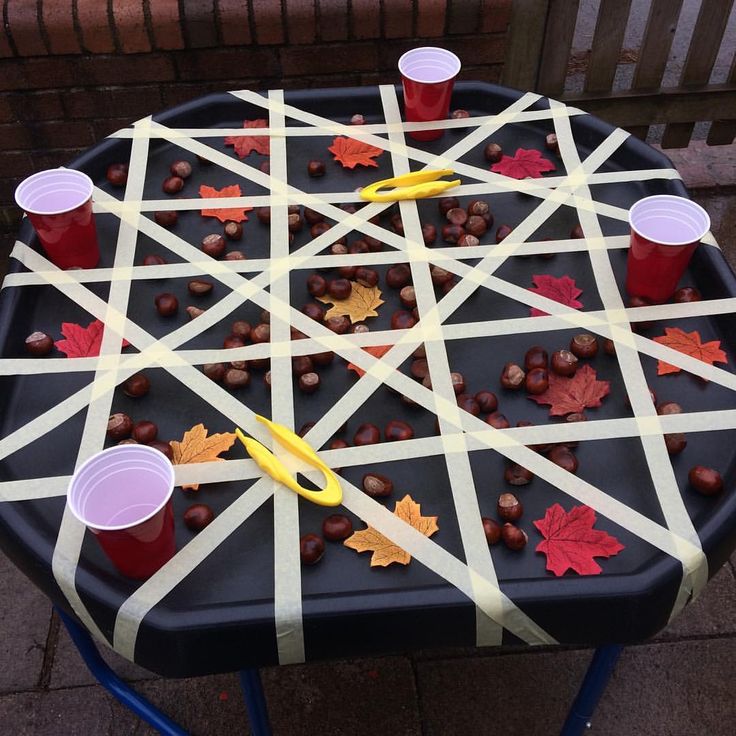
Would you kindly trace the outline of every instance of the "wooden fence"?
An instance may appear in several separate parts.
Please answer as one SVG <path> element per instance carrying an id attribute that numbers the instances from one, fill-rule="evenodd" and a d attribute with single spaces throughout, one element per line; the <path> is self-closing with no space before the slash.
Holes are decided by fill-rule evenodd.
<path id="1" fill-rule="evenodd" d="M 734 0 L 702 0 L 678 86 L 662 88 L 662 80 L 684 0 L 652 0 L 651 6 L 630 89 L 612 89 L 631 7 L 633 0 L 601 0 L 582 93 L 564 93 L 580 0 L 513 0 L 509 37 L 502 83 L 520 89 L 533 90 L 580 107 L 644 139 L 651 124 L 666 124 L 662 140 L 663 148 L 687 147 L 695 122 L 712 121 L 707 140 L 708 145 L 730 144 L 736 136 L 736 56 L 732 60 L 727 81 L 722 84 L 709 84 L 709 78 L 716 60 Z"/>

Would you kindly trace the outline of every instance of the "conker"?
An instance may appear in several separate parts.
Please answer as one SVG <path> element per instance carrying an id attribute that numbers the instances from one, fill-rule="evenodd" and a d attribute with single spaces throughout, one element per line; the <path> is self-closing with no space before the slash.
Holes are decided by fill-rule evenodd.
<path id="1" fill-rule="evenodd" d="M 502 527 L 501 534 L 503 541 L 507 548 L 514 551 L 518 551 L 522 549 L 526 546 L 528 539 L 527 533 L 510 523 L 506 522 Z"/>
<path id="2" fill-rule="evenodd" d="M 154 254 L 149 254 L 144 257 L 143 262 L 143 266 L 160 265 L 166 264 L 166 260 L 162 256 Z"/>
<path id="3" fill-rule="evenodd" d="M 442 237 L 445 242 L 451 244 L 457 244 L 459 240 L 466 232 L 462 226 L 454 224 L 449 224 L 442 227 Z"/>
<path id="4" fill-rule="evenodd" d="M 517 463 L 512 463 L 505 468 L 504 475 L 505 481 L 511 485 L 516 486 L 526 485 L 531 482 L 534 476 L 532 472 Z M 505 519 L 509 521 L 514 519 Z"/>
<path id="5" fill-rule="evenodd" d="M 468 219 L 468 215 L 465 209 L 459 207 L 448 210 L 445 216 L 449 223 L 454 225 L 458 225 L 462 226 L 466 223 Z"/>
<path id="6" fill-rule="evenodd" d="M 405 441 L 413 438 L 414 434 L 413 428 L 406 422 L 399 420 L 390 420 L 384 429 L 384 434 L 387 441 Z"/>
<path id="7" fill-rule="evenodd" d="M 523 507 L 521 502 L 512 493 L 504 493 L 499 496 L 497 503 L 497 512 L 500 519 L 508 522 L 517 520 L 523 515 Z"/>
<path id="8" fill-rule="evenodd" d="M 351 520 L 345 514 L 332 514 L 324 519 L 322 526 L 322 532 L 325 538 L 330 541 L 342 541 L 351 535 L 353 531 L 353 526 Z"/>
<path id="9" fill-rule="evenodd" d="M 320 177 L 324 175 L 326 170 L 324 162 L 319 160 L 309 160 L 307 167 L 307 172 L 310 177 Z"/>
<path id="10" fill-rule="evenodd" d="M 165 193 L 170 194 L 175 194 L 179 192 L 183 189 L 184 185 L 184 181 L 181 177 L 177 176 L 171 176 L 166 178 L 162 184 L 162 188 Z"/>
<path id="11" fill-rule="evenodd" d="M 36 330 L 25 339 L 25 348 L 28 353 L 35 356 L 41 356 L 46 355 L 52 350 L 54 343 L 53 339 L 47 334 Z"/>
<path id="12" fill-rule="evenodd" d="M 498 400 L 496 395 L 490 391 L 479 391 L 474 397 L 483 413 L 492 413 L 496 411 L 498 407 Z"/>
<path id="13" fill-rule="evenodd" d="M 390 324 L 392 329 L 409 329 L 416 324 L 416 320 L 410 311 L 403 310 L 396 310 L 392 315 Z"/>
<path id="14" fill-rule="evenodd" d="M 327 290 L 331 297 L 338 300 L 343 300 L 348 298 L 352 291 L 352 282 L 345 278 L 339 278 L 328 281 Z"/>
<path id="15" fill-rule="evenodd" d="M 128 165 L 124 163 L 113 163 L 108 166 L 106 172 L 106 178 L 108 182 L 114 186 L 122 187 L 127 183 L 128 173 Z"/>
<path id="16" fill-rule="evenodd" d="M 337 334 L 343 334 L 347 332 L 350 327 L 350 317 L 343 315 L 330 317 L 324 320 L 324 323 L 327 328 Z"/>
<path id="17" fill-rule="evenodd" d="M 437 230 L 434 224 L 428 223 L 423 223 L 422 226 L 422 234 L 425 245 L 431 245 L 435 243 L 437 236 Z"/>
<path id="18" fill-rule="evenodd" d="M 690 469 L 688 476 L 689 481 L 693 488 L 703 495 L 708 496 L 715 495 L 722 491 L 723 487 L 723 481 L 719 472 L 712 468 L 700 465 L 697 465 Z"/>
<path id="19" fill-rule="evenodd" d="M 222 363 L 209 363 L 203 365 L 203 373 L 212 380 L 218 383 L 222 382 L 226 371 L 226 366 Z"/>
<path id="20" fill-rule="evenodd" d="M 241 223 L 233 221 L 227 221 L 224 226 L 224 234 L 227 239 L 233 241 L 238 241 L 242 238 L 243 232 L 243 227 Z"/>
<path id="21" fill-rule="evenodd" d="M 252 329 L 251 324 L 244 320 L 237 320 L 232 323 L 231 328 L 231 333 L 240 337 L 244 340 L 249 339 Z"/>
<path id="22" fill-rule="evenodd" d="M 250 337 L 253 343 L 265 343 L 270 341 L 270 325 L 262 322 L 251 329 Z"/>
<path id="23" fill-rule="evenodd" d="M 127 414 L 121 413 L 116 413 L 109 416 L 107 427 L 107 436 L 112 440 L 118 441 L 130 437 L 133 427 L 133 421 Z"/>
<path id="24" fill-rule="evenodd" d="M 130 377 L 123 382 L 122 387 L 123 393 L 127 396 L 133 398 L 138 398 L 146 395 L 150 389 L 150 382 L 146 375 L 140 372 L 130 376 Z"/>
<path id="25" fill-rule="evenodd" d="M 575 375 L 578 363 L 578 358 L 571 352 L 567 350 L 557 350 L 552 356 L 550 365 L 553 372 L 560 376 L 569 377 Z"/>
<path id="26" fill-rule="evenodd" d="M 308 372 L 299 376 L 298 383 L 299 389 L 303 392 L 309 394 L 313 393 L 320 387 L 320 376 L 315 372 Z"/>
<path id="27" fill-rule="evenodd" d="M 172 211 L 156 211 L 154 214 L 154 219 L 157 224 L 163 227 L 170 228 L 177 224 L 178 220 L 178 212 L 174 210 Z"/>
<path id="28" fill-rule="evenodd" d="M 214 513 L 208 505 L 204 504 L 194 504 L 187 508 L 183 515 L 183 520 L 186 527 L 194 532 L 199 532 L 211 523 L 214 519 Z"/>
<path id="29" fill-rule="evenodd" d="M 445 216 L 448 211 L 453 208 L 460 206 L 459 200 L 455 197 L 445 197 L 439 199 L 438 204 L 439 210 L 442 216 Z"/>
<path id="30" fill-rule="evenodd" d="M 300 557 L 303 564 L 308 565 L 313 565 L 320 561 L 323 556 L 325 548 L 324 541 L 319 535 L 313 534 L 306 534 L 300 538 Z"/>
<path id="31" fill-rule="evenodd" d="M 166 317 L 175 315 L 178 309 L 178 299 L 174 294 L 168 293 L 163 293 L 155 296 L 155 305 L 158 312 L 161 316 L 166 316 Z"/>
<path id="32" fill-rule="evenodd" d="M 500 382 L 503 388 L 515 390 L 519 389 L 525 382 L 525 373 L 519 365 L 510 362 L 505 364 L 500 378 Z"/>
<path id="33" fill-rule="evenodd" d="M 152 448 L 157 450 L 166 456 L 169 460 L 173 461 L 173 454 L 172 449 L 170 443 L 160 440 L 156 439 L 147 445 Z"/>
<path id="34" fill-rule="evenodd" d="M 380 443 L 380 431 L 378 427 L 370 423 L 363 423 L 357 429 L 353 438 L 353 444 L 358 446 Z"/>
<path id="35" fill-rule="evenodd" d="M 172 175 L 179 178 L 184 179 L 188 178 L 192 172 L 192 166 L 187 160 L 177 160 L 170 165 L 170 170 Z"/>
<path id="36" fill-rule="evenodd" d="M 132 431 L 132 438 L 136 440 L 138 443 L 147 444 L 156 440 L 158 433 L 158 428 L 155 423 L 147 420 L 142 420 L 134 424 Z"/>
<path id="37" fill-rule="evenodd" d="M 548 373 L 546 368 L 533 368 L 526 374 L 525 383 L 525 387 L 527 392 L 534 395 L 538 395 L 543 393 L 549 388 L 549 382 Z"/>
<path id="38" fill-rule="evenodd" d="M 550 460 L 568 472 L 575 473 L 578 468 L 578 462 L 576 457 L 572 451 L 563 445 L 557 445 L 551 448 L 547 456 L 549 460 Z"/>
<path id="39" fill-rule="evenodd" d="M 393 490 L 393 482 L 386 476 L 376 473 L 366 473 L 362 479 L 362 487 L 365 493 L 370 496 L 376 498 L 389 496 Z"/>
<path id="40" fill-rule="evenodd" d="M 506 429 L 510 427 L 510 424 L 508 420 L 505 415 L 497 411 L 490 414 L 486 417 L 485 422 L 491 426 L 497 429 Z"/>
<path id="41" fill-rule="evenodd" d="M 678 454 L 684 450 L 687 444 L 687 440 L 684 433 L 672 433 L 664 435 L 664 440 L 667 451 L 669 455 L 673 456 Z"/>
<path id="42" fill-rule="evenodd" d="M 487 541 L 489 545 L 494 545 L 500 541 L 502 532 L 501 529 L 501 525 L 496 521 L 487 517 L 482 517 L 483 530 Z"/>
<path id="43" fill-rule="evenodd" d="M 247 387 L 250 382 L 250 373 L 245 370 L 233 368 L 227 368 L 223 377 L 223 384 L 230 389 L 237 389 Z"/>
<path id="44" fill-rule="evenodd" d="M 216 259 L 220 258 L 224 254 L 226 247 L 226 242 L 223 236 L 218 233 L 213 233 L 204 237 L 201 242 L 201 248 L 204 253 L 209 256 Z"/>
<path id="45" fill-rule="evenodd" d="M 400 289 L 408 285 L 411 281 L 411 271 L 408 265 L 404 264 L 396 264 L 388 268 L 386 275 L 386 282 L 389 287 L 397 289 Z"/>
<path id="46" fill-rule="evenodd" d="M 594 335 L 587 333 L 581 333 L 574 336 L 570 343 L 570 350 L 578 359 L 586 359 L 595 357 L 598 352 L 598 343 L 597 339 Z"/>
<path id="47" fill-rule="evenodd" d="M 496 163 L 500 162 L 503 156 L 503 150 L 501 146 L 493 142 L 489 142 L 484 148 L 483 154 L 486 160 L 491 163 Z"/>
<path id="48" fill-rule="evenodd" d="M 367 288 L 371 288 L 377 285 L 379 278 L 378 272 L 371 268 L 361 266 L 356 269 L 355 274 L 355 279 L 358 283 Z"/>
<path id="49" fill-rule="evenodd" d="M 413 286 L 409 285 L 404 287 L 400 290 L 399 297 L 402 304 L 406 309 L 412 309 L 417 306 L 416 294 Z"/>
<path id="50" fill-rule="evenodd" d="M 503 224 L 497 228 L 496 233 L 496 242 L 497 244 L 503 241 L 507 237 L 511 234 L 512 228 L 505 224 Z"/>
<path id="51" fill-rule="evenodd" d="M 325 309 L 319 304 L 311 302 L 304 305 L 301 311 L 308 317 L 318 322 L 323 322 L 325 314 Z"/>
<path id="52" fill-rule="evenodd" d="M 539 346 L 533 346 L 525 353 L 524 366 L 525 370 L 528 371 L 534 368 L 547 368 L 548 364 L 548 355 L 546 350 Z"/>
<path id="53" fill-rule="evenodd" d="M 673 301 L 676 303 L 684 303 L 698 301 L 702 301 L 702 296 L 699 290 L 694 287 L 683 287 L 676 290 L 673 296 Z"/>

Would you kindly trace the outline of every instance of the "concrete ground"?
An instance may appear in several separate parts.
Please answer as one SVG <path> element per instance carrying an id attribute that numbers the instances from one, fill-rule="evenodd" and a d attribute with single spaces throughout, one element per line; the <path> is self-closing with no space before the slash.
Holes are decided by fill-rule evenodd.
<path id="1" fill-rule="evenodd" d="M 275 736 L 348 734 L 352 736 L 490 734 L 545 736 L 557 733 L 592 653 L 586 649 L 507 649 L 422 652 L 399 656 L 267 669 L 262 674 Z M 710 581 L 703 595 L 654 640 L 626 649 L 598 708 L 592 731 L 600 736 L 640 735 L 653 736 L 732 736 L 736 721 L 736 699 L 733 688 L 736 672 L 736 554 Z M 155 733 L 94 683 L 45 597 L 0 553 L 0 732 L 20 736 L 123 736 Z M 235 674 L 167 681 L 109 654 L 123 676 L 191 733 L 208 736 L 248 733 L 248 722 Z M 695 142 L 687 151 L 668 152 L 695 196 L 710 212 L 715 234 L 736 270 L 736 146 L 711 149 Z M 12 238 L 0 238 L 0 274 L 1 278 Z"/>

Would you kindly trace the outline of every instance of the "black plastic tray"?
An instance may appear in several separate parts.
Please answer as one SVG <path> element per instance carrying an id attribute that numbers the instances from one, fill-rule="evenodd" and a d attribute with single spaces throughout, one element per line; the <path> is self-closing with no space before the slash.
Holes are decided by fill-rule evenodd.
<path id="1" fill-rule="evenodd" d="M 277 662 L 273 613 L 273 504 L 268 500 L 146 616 L 139 631 L 135 659 L 143 666 L 166 675 L 187 676 Z M 561 643 L 590 644 L 642 640 L 665 626 L 681 580 L 681 563 L 600 515 L 597 527 L 613 533 L 627 548 L 618 556 L 602 562 L 603 575 L 554 577 L 545 572 L 545 558 L 533 551 L 540 538 L 531 523 L 556 501 L 568 509 L 576 502 L 539 478 L 520 490 L 530 542 L 521 554 L 494 546 L 492 554 L 503 592 Z M 302 569 L 304 633 L 307 660 L 476 643 L 475 607 L 465 595 L 414 559 L 409 567 L 369 568 L 369 557 L 330 543 L 322 563 Z M 736 546 L 735 431 L 689 434 L 687 450 L 672 460 L 677 479 L 714 573 Z M 470 391 L 497 390 L 509 421 L 549 422 L 546 409 L 518 394 L 501 393 L 497 381 L 503 362 L 522 359 L 527 347 L 537 343 L 551 351 L 564 347 L 577 329 L 454 342 L 447 347 L 451 366 L 464 373 Z M 0 503 L 0 543 L 17 564 L 58 605 L 69 608 L 52 575 L 51 560 L 64 505 L 63 496 L 40 500 Z M 578 475 L 659 523 L 664 524 L 638 438 L 580 443 Z M 23 339 L 35 329 L 58 336 L 61 321 L 88 323 L 92 317 L 52 287 L 5 288 L 0 295 L 0 349 L 3 357 L 24 357 Z M 229 431 L 232 424 L 162 369 L 150 369 L 154 390 L 141 404 L 116 391 L 112 408 L 158 422 L 161 437 L 175 439 L 200 420 L 212 431 Z M 463 561 L 463 550 L 443 458 L 407 459 L 369 468 L 392 476 L 398 490 L 388 506 L 408 492 L 422 504 L 423 514 L 439 515 L 440 531 L 433 540 Z M 308 191 L 349 191 L 392 173 L 389 154 L 379 157 L 379 169 L 344 170 L 329 160 L 330 136 L 287 139 L 289 183 Z M 91 373 L 0 376 L 0 437 L 5 437 L 90 381 Z M 72 473 L 85 416 L 83 410 L 44 437 L 0 461 L 0 482 Z M 88 533 L 77 572 L 76 589 L 102 631 L 110 638 L 117 610 L 138 584 L 118 576 Z M 572 275 L 583 292 L 584 310 L 602 308 L 586 252 L 558 254 L 552 259 L 510 257 L 495 275 L 528 288 L 533 274 Z M 153 117 L 170 128 L 239 127 L 244 119 L 264 117 L 264 111 L 229 94 L 217 93 Z M 655 359 L 642 358 L 646 376 L 661 401 L 677 400 L 687 412 L 736 408 L 735 393 L 687 374 L 657 377 Z M 377 88 L 286 92 L 286 102 L 345 124 L 358 111 L 370 122 L 384 122 Z M 349 440 L 360 421 L 372 421 L 382 427 L 391 418 L 409 420 L 419 438 L 435 434 L 435 417 L 406 407 L 385 387 L 354 414 L 342 436 Z M 700 247 L 682 283 L 698 286 L 706 300 L 736 295 L 736 279 L 715 247 Z M 173 325 L 154 313 L 153 295 L 173 290 L 185 306 L 185 279 L 136 281 L 131 292 L 129 316 L 155 335 L 164 335 Z M 308 397 L 295 392 L 295 427 L 316 419 L 356 381 L 338 359 L 322 373 L 323 389 Z M 679 180 L 653 179 L 592 186 L 593 198 L 626 208 L 643 196 L 660 193 L 687 195 Z M 520 96 L 518 92 L 486 84 L 458 83 L 452 105 L 476 116 L 500 112 Z M 470 454 L 482 515 L 494 517 L 497 495 L 504 490 L 502 456 L 490 450 Z M 117 197 L 122 196 L 104 180 L 107 164 L 129 159 L 130 140 L 107 139 L 71 163 Z M 699 330 L 704 339 L 720 339 L 733 371 L 735 321 L 732 314 L 655 323 L 644 335 L 660 335 L 665 325 Z M 244 491 L 242 482 L 206 485 L 195 496 L 175 491 L 178 546 L 193 537 L 180 520 L 183 511 L 192 501 L 203 501 L 220 513 Z M 616 359 L 601 353 L 592 365 L 613 387 L 602 407 L 588 411 L 589 419 L 631 416 Z M 598 171 L 671 168 L 667 158 L 631 136 Z M 492 137 L 511 153 L 518 147 L 540 149 L 562 169 L 560 159 L 544 150 L 544 136 L 553 130 L 549 119 L 505 126 Z M 528 316 L 528 307 L 481 290 L 450 321 Z M 195 157 L 166 142 L 152 140 L 143 199 L 165 199 L 159 187 L 173 159 Z M 718 497 L 705 499 L 687 489 L 687 470 L 696 463 L 720 467 L 728 489 Z M 538 203 L 535 198 L 512 192 L 487 196 L 497 222 L 513 226 Z M 584 114 L 570 119 L 582 159 L 614 129 Z M 174 231 L 194 245 L 220 225 L 193 212 L 182 213 Z M 219 347 L 232 318 L 257 322 L 260 309 L 250 303 L 186 348 Z M 575 209 L 562 207 L 533 238 L 566 238 L 577 221 Z M 182 195 L 195 196 L 198 183 L 221 187 L 239 179 L 218 167 L 197 168 L 192 178 Z M 251 214 L 243 245 L 250 258 L 267 256 L 269 231 Z M 111 266 L 118 224 L 112 214 L 98 216 L 103 266 Z M 257 375 L 241 398 L 250 408 L 270 416 L 269 399 Z M 319 530 L 325 510 L 299 499 L 300 533 Z M 151 252 L 176 262 L 161 245 L 139 236 L 135 263 Z M 292 305 L 307 302 L 306 272 L 291 275 Z M 388 304 L 371 326 L 385 330 L 398 301 L 396 293 L 384 288 Z M 439 154 L 464 133 L 448 130 L 441 141 L 413 145 Z M 420 219 L 442 225 L 435 199 L 419 202 Z M 608 251 L 623 295 L 626 251 Z M 314 157 L 328 162 L 328 177 L 309 179 L 305 162 Z M 604 235 L 626 235 L 629 226 L 623 221 L 600 217 Z M 460 160 L 484 167 L 483 141 Z M 344 477 L 359 486 L 365 467 L 345 468 Z M 27 222 L 18 237 L 36 248 L 34 236 Z M 264 189 L 243 181 L 247 195 L 268 194 Z M 110 284 L 102 282 L 89 287 L 105 299 Z M 203 141 L 234 156 L 219 137 Z M 296 236 L 295 247 L 309 240 L 307 230 Z M 546 109 L 549 103 L 543 98 L 530 109 Z M 212 302 L 228 292 L 218 285 Z M 244 457 L 238 445 L 227 456 Z M 11 274 L 25 270 L 13 260 Z M 182 309 L 175 326 L 188 319 Z"/>

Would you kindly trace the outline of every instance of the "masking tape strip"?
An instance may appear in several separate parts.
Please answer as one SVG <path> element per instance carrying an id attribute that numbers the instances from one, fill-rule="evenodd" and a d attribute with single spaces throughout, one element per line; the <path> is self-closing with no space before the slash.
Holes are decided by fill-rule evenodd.
<path id="1" fill-rule="evenodd" d="M 478 645 L 500 645 L 502 641 L 504 620 L 500 618 L 491 618 L 484 612 L 490 609 L 500 613 L 504 608 L 497 598 L 501 596 L 488 544 L 480 521 L 481 515 L 468 453 L 446 454 L 445 462 L 464 551 L 469 569 L 478 570 L 494 584 L 485 592 L 496 599 L 484 600 L 479 589 L 474 591 L 473 600 L 483 601 L 476 608 L 476 641 Z M 422 229 L 416 201 L 401 201 L 400 212 L 408 245 L 407 252 L 421 321 L 425 321 L 425 329 L 441 332 L 441 325 L 437 317 L 435 293 L 427 262 L 423 258 L 417 261 L 413 254 L 426 252 L 422 239 Z M 454 393 L 451 381 L 448 355 L 443 340 L 426 344 L 427 359 L 435 393 L 449 402 Z M 389 123 L 400 122 L 401 117 L 394 89 L 382 85 L 380 92 L 385 118 Z M 402 176 L 410 172 L 408 159 L 392 151 L 393 176 Z M 473 139 L 472 145 L 486 137 L 483 125 L 465 139 Z M 391 143 L 404 143 L 403 133 L 388 135 Z M 440 434 L 451 431 L 448 424 L 440 415 Z M 477 578 L 470 577 L 471 588 Z M 456 406 L 457 415 L 462 410 Z"/>
<path id="2" fill-rule="evenodd" d="M 673 612 L 679 612 L 689 598 L 691 592 L 696 594 L 704 587 L 708 577 L 707 559 L 703 553 L 699 538 L 685 506 L 675 477 L 673 468 L 662 436 L 642 435 L 641 441 L 657 497 L 668 527 L 678 541 L 676 556 L 683 564 L 683 577 Z M 616 355 L 635 417 L 645 417 L 655 422 L 656 410 L 651 400 L 649 390 L 638 353 L 632 346 L 623 340 L 618 342 Z M 590 251 L 590 259 L 600 297 L 605 309 L 618 310 L 623 309 L 623 303 L 607 253 L 601 251 Z M 569 120 L 563 117 L 554 121 L 561 154 L 564 160 L 573 162 L 575 166 L 579 166 L 579 159 Z M 601 236 L 600 226 L 596 216 L 589 212 L 579 210 L 580 222 L 584 232 Z M 584 196 L 590 196 L 589 187 L 585 184 L 579 187 Z M 688 545 L 681 543 L 680 539 L 688 540 Z M 551 101 L 552 106 L 562 104 Z"/>
<path id="3" fill-rule="evenodd" d="M 274 490 L 274 611 L 277 651 L 280 664 L 301 663 L 305 658 L 304 635 L 303 629 L 299 520 L 299 496 L 273 480 Z M 285 345 L 288 352 L 271 357 L 271 404 L 273 421 L 290 428 L 294 428 L 294 404 L 291 354 L 288 350 L 291 344 L 290 329 L 290 293 L 289 272 L 286 268 L 280 275 L 272 277 L 269 304 L 272 340 Z M 285 199 L 283 204 L 271 205 L 271 253 L 276 262 L 289 256 L 288 212 Z M 272 195 L 285 193 L 285 186 L 281 182 L 287 182 L 287 161 L 286 138 L 271 139 L 270 173 L 272 180 Z M 285 120 L 281 113 L 271 107 L 269 114 L 269 126 L 284 126 Z M 272 451 L 283 460 L 288 454 L 279 444 L 272 441 Z M 268 99 L 283 103 L 283 91 L 270 91 Z"/>

